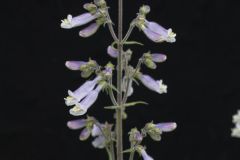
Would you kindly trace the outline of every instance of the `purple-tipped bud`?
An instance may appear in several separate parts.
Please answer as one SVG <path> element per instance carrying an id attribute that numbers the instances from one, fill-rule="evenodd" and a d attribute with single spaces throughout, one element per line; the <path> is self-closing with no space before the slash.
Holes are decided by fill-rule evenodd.
<path id="1" fill-rule="evenodd" d="M 176 129 L 177 128 L 177 124 L 174 122 L 169 122 L 167 123 L 161 123 L 155 124 L 157 128 L 158 128 L 163 132 L 170 132 Z"/>
<path id="2" fill-rule="evenodd" d="M 140 80 L 147 88 L 160 94 L 165 93 L 167 93 L 167 86 L 162 83 L 162 80 L 155 80 L 151 77 L 148 75 L 141 74 L 138 78 L 140 79 Z"/>
<path id="3" fill-rule="evenodd" d="M 166 61 L 167 60 L 167 56 L 163 54 L 156 53 L 152 53 L 154 54 L 151 54 L 152 58 L 152 62 L 153 61 L 157 63 L 160 63 Z"/>
<path id="4" fill-rule="evenodd" d="M 111 46 L 108 46 L 107 51 L 107 52 L 111 57 L 116 58 L 117 58 L 119 54 L 118 50 Z"/>
<path id="5" fill-rule="evenodd" d="M 81 132 L 80 136 L 79 137 L 80 140 L 82 141 L 86 140 L 90 137 L 91 133 L 89 129 L 88 128 L 84 128 Z"/>
<path id="6" fill-rule="evenodd" d="M 93 20 L 97 18 L 99 16 L 96 14 L 93 15 L 89 13 L 85 13 L 78 16 L 74 17 L 71 16 L 73 15 L 68 15 L 66 19 L 62 20 L 61 27 L 62 28 L 66 29 L 70 29 L 76 27 L 81 26 L 88 23 Z"/>
<path id="7" fill-rule="evenodd" d="M 86 120 L 84 119 L 80 119 L 76 120 L 68 121 L 67 124 L 68 128 L 75 130 L 80 129 L 81 129 L 86 126 Z"/>
<path id="8" fill-rule="evenodd" d="M 69 90 L 68 92 L 69 96 L 66 98 L 65 99 L 65 104 L 68 106 L 76 105 L 77 104 L 93 90 L 97 83 L 101 78 L 99 76 L 97 77 L 93 80 L 91 81 L 87 81 L 81 86 L 76 90 L 73 92 Z"/>
<path id="9" fill-rule="evenodd" d="M 87 62 L 81 61 L 66 61 L 65 65 L 68 69 L 76 71 L 76 70 L 80 70 L 80 67 L 83 65 L 87 64 Z"/>
<path id="10" fill-rule="evenodd" d="M 80 36 L 85 38 L 88 37 L 89 37 L 96 33 L 96 32 L 99 28 L 100 27 L 97 23 L 93 23 L 91 24 L 87 27 L 80 31 L 79 34 Z"/>
<path id="11" fill-rule="evenodd" d="M 171 28 L 169 29 L 168 30 L 164 28 L 160 25 L 155 22 L 150 22 L 146 20 L 145 21 L 145 26 L 144 26 L 141 28 L 147 37 L 151 40 L 158 43 L 158 42 L 162 42 L 164 41 L 172 43 L 176 41 L 175 36 L 176 38 L 176 35 L 172 30 Z"/>
<path id="12" fill-rule="evenodd" d="M 94 104 L 97 99 L 98 95 L 101 90 L 103 86 L 99 85 L 95 90 L 90 91 L 88 95 L 79 103 L 78 103 L 71 109 L 70 109 L 69 113 L 74 116 L 80 116 L 85 114 L 90 107 Z"/>
<path id="13" fill-rule="evenodd" d="M 104 136 L 100 136 L 96 137 L 92 142 L 92 145 L 96 148 L 101 149 L 105 148 L 106 140 Z"/>

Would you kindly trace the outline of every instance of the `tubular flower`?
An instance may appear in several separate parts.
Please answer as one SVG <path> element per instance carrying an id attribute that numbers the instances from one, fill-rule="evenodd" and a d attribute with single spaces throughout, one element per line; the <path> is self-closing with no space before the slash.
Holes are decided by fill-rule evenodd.
<path id="1" fill-rule="evenodd" d="M 80 119 L 76 120 L 68 121 L 67 124 L 68 128 L 75 130 L 84 128 L 86 126 L 87 120 L 85 119 Z"/>
<path id="2" fill-rule="evenodd" d="M 90 137 L 91 133 L 91 129 L 87 128 L 84 128 L 80 134 L 79 139 L 82 141 L 86 140 Z"/>
<path id="3" fill-rule="evenodd" d="M 163 81 L 161 80 L 155 80 L 151 77 L 148 75 L 140 74 L 138 77 L 138 78 L 147 88 L 160 94 L 165 93 L 167 93 L 167 86 L 163 84 Z"/>
<path id="4" fill-rule="evenodd" d="M 84 115 L 87 111 L 95 102 L 96 101 L 99 94 L 99 93 L 103 87 L 103 85 L 97 85 L 99 86 L 95 89 L 89 92 L 88 93 L 84 99 L 79 103 L 76 103 L 74 107 L 69 111 L 71 115 L 75 116 L 79 116 Z"/>
<path id="5" fill-rule="evenodd" d="M 176 38 L 176 34 L 172 31 L 171 27 L 170 29 L 166 29 L 160 25 L 155 22 L 150 22 L 146 20 L 145 21 L 144 25 L 141 25 L 141 29 L 149 39 L 155 42 L 157 42 L 157 43 L 166 41 L 167 42 L 172 43 L 176 41 L 175 36 Z"/>
<path id="6" fill-rule="evenodd" d="M 176 129 L 177 128 L 177 124 L 174 122 L 169 122 L 165 123 L 159 123 L 154 125 L 161 130 L 163 132 L 170 132 Z"/>
<path id="7" fill-rule="evenodd" d="M 100 79 L 101 79 L 99 75 L 98 78 L 97 76 L 94 80 L 88 81 L 87 81 L 81 86 L 76 90 L 73 92 L 69 90 L 68 92 L 69 96 L 66 98 L 65 99 L 65 104 L 68 106 L 76 105 L 77 104 L 92 91 Z"/>
<path id="8" fill-rule="evenodd" d="M 105 148 L 106 140 L 104 136 L 102 134 L 101 136 L 97 136 L 92 142 L 92 145 L 96 148 L 101 149 Z"/>
<path id="9" fill-rule="evenodd" d="M 155 160 L 149 155 L 148 155 L 144 147 L 142 146 L 137 146 L 136 150 L 137 150 L 138 153 L 142 156 L 143 160 Z"/>
<path id="10" fill-rule="evenodd" d="M 76 27 L 81 26 L 90 22 L 97 18 L 98 18 L 99 14 L 98 13 L 94 14 L 88 13 L 84 13 L 80 15 L 75 17 L 71 17 L 73 16 L 69 14 L 66 19 L 62 20 L 61 27 L 62 28 L 66 29 L 70 29 Z"/>
<path id="11" fill-rule="evenodd" d="M 235 128 L 232 129 L 232 134 L 231 132 L 232 137 L 240 138 L 240 111 L 239 109 L 237 114 L 233 116 L 233 123 L 235 123 Z"/>
<path id="12" fill-rule="evenodd" d="M 85 38 L 88 37 L 89 37 L 96 33 L 100 26 L 100 25 L 96 23 L 93 23 L 91 24 L 87 27 L 80 31 L 79 34 L 80 36 Z"/>
<path id="13" fill-rule="evenodd" d="M 80 70 L 81 66 L 82 66 L 88 63 L 89 62 L 81 61 L 66 61 L 65 65 L 68 69 L 73 70 L 75 71 Z"/>
<path id="14" fill-rule="evenodd" d="M 104 129 L 104 125 L 102 124 L 99 125 L 101 126 L 94 125 L 91 133 L 93 137 L 94 137 L 96 138 L 92 141 L 92 145 L 96 148 L 101 149 L 105 148 L 106 143 L 106 139 L 103 134 L 104 133 L 102 133 Z M 100 127 L 102 128 L 99 128 Z"/>
<path id="15" fill-rule="evenodd" d="M 103 134 L 102 133 L 102 132 L 100 128 L 98 128 L 100 127 L 94 124 L 93 127 L 91 134 L 94 138 L 95 137 Z M 103 125 L 100 126 L 103 127 Z"/>
<path id="16" fill-rule="evenodd" d="M 153 158 L 147 154 L 147 153 L 143 148 L 141 151 L 141 155 L 144 160 L 153 160 Z"/>
<path id="17" fill-rule="evenodd" d="M 158 63 L 159 63 L 163 62 L 167 60 L 167 56 L 163 54 L 158 53 L 155 53 L 151 54 L 152 61 Z"/>
<path id="18" fill-rule="evenodd" d="M 107 51 L 108 54 L 113 58 L 117 58 L 119 54 L 119 51 L 115 48 L 111 46 L 108 46 Z"/>

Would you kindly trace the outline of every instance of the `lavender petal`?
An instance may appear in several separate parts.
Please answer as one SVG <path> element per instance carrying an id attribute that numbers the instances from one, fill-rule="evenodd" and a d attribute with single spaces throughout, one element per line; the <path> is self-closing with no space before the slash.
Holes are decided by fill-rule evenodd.
<path id="1" fill-rule="evenodd" d="M 170 132 L 176 129 L 177 125 L 175 122 L 169 122 L 167 123 L 160 123 L 156 124 L 156 127 L 160 129 L 161 131 L 166 132 Z"/>
<path id="2" fill-rule="evenodd" d="M 76 120 L 68 121 L 67 124 L 68 128 L 75 130 L 80 129 L 81 129 L 86 126 L 86 120 L 84 119 L 80 119 Z"/>
<path id="3" fill-rule="evenodd" d="M 167 57 L 166 55 L 157 53 L 153 53 L 152 55 L 151 53 L 152 58 L 152 62 L 153 61 L 157 63 L 163 62 L 166 61 Z"/>
<path id="4" fill-rule="evenodd" d="M 89 37 L 96 33 L 100 26 L 96 23 L 93 23 L 91 24 L 87 27 L 80 31 L 79 34 L 80 36 L 85 38 L 88 37 Z"/>
<path id="5" fill-rule="evenodd" d="M 66 61 L 65 65 L 68 69 L 73 70 L 80 70 L 80 67 L 88 62 L 80 61 Z"/>
<path id="6" fill-rule="evenodd" d="M 119 54 L 118 50 L 111 46 L 108 46 L 107 51 L 107 52 L 111 57 L 116 58 L 117 58 Z"/>

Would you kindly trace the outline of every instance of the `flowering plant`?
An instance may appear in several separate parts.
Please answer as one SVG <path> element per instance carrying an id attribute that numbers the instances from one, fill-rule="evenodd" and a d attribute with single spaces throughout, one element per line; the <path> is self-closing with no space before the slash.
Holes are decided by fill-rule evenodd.
<path id="1" fill-rule="evenodd" d="M 176 41 L 176 34 L 171 29 L 166 29 L 157 23 L 146 19 L 147 15 L 150 11 L 150 7 L 146 5 L 140 7 L 137 17 L 133 19 L 125 36 L 123 37 L 122 29 L 123 23 L 123 0 L 118 0 L 119 5 L 118 16 L 118 35 L 114 32 L 113 24 L 108 11 L 109 7 L 105 0 L 95 0 L 91 3 L 86 3 L 83 7 L 87 12 L 77 16 L 68 15 L 66 19 L 62 20 L 61 28 L 69 29 L 82 26 L 89 23 L 92 23 L 78 33 L 83 38 L 94 35 L 101 26 L 107 26 L 112 36 L 113 40 L 112 44 L 108 46 L 106 51 L 110 57 L 117 58 L 117 68 L 110 62 L 104 66 L 99 65 L 95 60 L 89 59 L 89 61 L 66 61 L 66 67 L 75 71 L 80 71 L 83 78 L 88 78 L 95 74 L 95 78 L 87 81 L 74 91 L 69 90 L 68 95 L 65 99 L 66 106 L 73 106 L 68 112 L 74 116 L 82 116 L 86 114 L 88 110 L 96 101 L 101 91 L 105 91 L 109 96 L 113 105 L 103 108 L 117 111 L 114 116 L 116 120 L 115 126 L 109 122 L 101 123 L 95 118 L 90 116 L 88 117 L 70 121 L 66 124 L 69 128 L 74 130 L 81 129 L 80 140 L 86 140 L 91 136 L 95 139 L 91 142 L 93 146 L 100 149 L 105 148 L 108 154 L 110 160 L 123 160 L 123 153 L 130 153 L 129 160 L 133 160 L 136 152 L 139 153 L 144 160 L 152 160 L 153 158 L 147 154 L 146 149 L 142 144 L 143 139 L 149 136 L 155 141 L 160 141 L 162 133 L 173 131 L 177 126 L 175 122 L 159 123 L 149 122 L 141 129 L 133 128 L 129 133 L 130 148 L 123 151 L 122 130 L 122 121 L 127 118 L 126 108 L 136 105 L 148 103 L 142 101 L 128 102 L 128 97 L 134 93 L 133 84 L 140 82 L 149 89 L 159 94 L 167 93 L 167 87 L 162 80 L 154 80 L 151 76 L 141 72 L 141 67 L 144 65 L 150 69 L 157 69 L 157 63 L 161 63 L 167 60 L 166 55 L 159 53 L 145 52 L 139 59 L 138 64 L 134 67 L 129 63 L 134 53 L 129 49 L 125 49 L 124 46 L 135 45 L 143 45 L 136 41 L 129 41 L 129 38 L 134 28 L 137 28 L 145 34 L 151 41 L 158 43 L 167 42 L 172 43 Z M 113 83 L 113 76 L 115 69 L 117 72 L 117 86 L 115 87 Z M 115 149 L 115 142 L 116 144 L 116 152 Z"/>

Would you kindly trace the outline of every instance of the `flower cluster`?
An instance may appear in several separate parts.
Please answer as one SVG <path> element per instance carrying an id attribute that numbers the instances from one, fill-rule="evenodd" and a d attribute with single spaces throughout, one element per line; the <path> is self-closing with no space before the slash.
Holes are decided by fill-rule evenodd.
<path id="1" fill-rule="evenodd" d="M 133 128 L 129 133 L 129 140 L 131 144 L 131 148 L 128 150 L 133 154 L 137 151 L 142 157 L 145 160 L 153 160 L 153 158 L 149 155 L 147 153 L 145 147 L 141 145 L 142 142 L 144 138 L 148 135 L 154 140 L 156 141 L 160 141 L 161 140 L 161 136 L 163 132 L 170 132 L 176 129 L 177 125 L 177 124 L 173 122 L 161 123 L 154 124 L 153 122 L 149 122 L 151 123 L 147 123 L 143 129 L 141 129 L 141 133 L 137 128 Z"/>
<path id="2" fill-rule="evenodd" d="M 70 129 L 75 130 L 83 129 L 82 130 L 80 134 L 79 139 L 82 141 L 86 140 L 91 136 L 95 139 L 92 141 L 92 145 L 96 148 L 101 149 L 105 148 L 108 144 L 109 141 L 108 138 L 111 138 L 112 132 L 112 125 L 108 124 L 109 123 L 104 124 L 100 124 L 96 119 L 92 117 L 88 117 L 87 119 L 80 119 L 69 121 L 68 121 L 67 125 Z"/>
<path id="3" fill-rule="evenodd" d="M 96 148 L 100 149 L 105 148 L 111 160 L 115 160 L 115 154 L 114 145 L 116 142 L 117 150 L 117 156 L 122 156 L 122 132 L 122 119 L 127 119 L 127 114 L 125 110 L 130 106 L 136 105 L 140 103 L 147 103 L 140 101 L 132 102 L 128 102 L 128 97 L 134 93 L 134 83 L 140 83 L 150 90 L 160 94 L 167 93 L 167 85 L 164 84 L 162 79 L 156 79 L 147 74 L 142 72 L 141 68 L 145 66 L 149 69 L 157 69 L 157 64 L 165 62 L 168 57 L 160 52 L 152 52 L 150 51 L 143 53 L 135 67 L 129 63 L 134 55 L 131 49 L 124 46 L 135 45 L 143 46 L 140 42 L 128 40 L 134 28 L 137 28 L 145 34 L 148 38 L 154 42 L 159 43 L 165 42 L 172 43 L 176 41 L 176 35 L 171 28 L 166 29 L 157 23 L 149 20 L 146 18 L 150 11 L 150 7 L 144 4 L 139 10 L 136 17 L 132 20 L 128 31 L 124 37 L 120 38 L 117 37 L 114 30 L 112 21 L 108 11 L 108 7 L 105 0 L 95 0 L 91 3 L 86 3 L 83 7 L 87 12 L 77 16 L 67 15 L 67 19 L 63 19 L 60 26 L 64 29 L 69 29 L 82 26 L 90 23 L 87 27 L 82 29 L 79 33 L 79 36 L 84 37 L 92 36 L 102 26 L 107 25 L 112 36 L 113 40 L 112 44 L 107 47 L 106 52 L 109 56 L 118 60 L 116 67 L 110 62 L 104 66 L 102 66 L 94 60 L 90 59 L 87 61 L 67 61 L 65 64 L 67 68 L 73 71 L 78 71 L 81 73 L 81 77 L 87 80 L 75 90 L 68 90 L 68 96 L 64 98 L 66 106 L 70 106 L 69 113 L 74 116 L 84 116 L 90 108 L 96 102 L 101 91 L 104 91 L 108 94 L 113 105 L 109 107 L 103 107 L 106 109 L 112 109 L 116 111 L 114 115 L 116 122 L 116 126 L 108 123 L 100 123 L 93 117 L 88 117 L 85 119 L 79 119 L 70 121 L 66 124 L 69 128 L 74 130 L 81 129 L 79 140 L 87 140 L 91 135 L 94 139 L 91 144 Z M 139 153 L 144 160 L 153 160 L 153 158 L 147 154 L 145 146 L 141 144 L 144 138 L 148 136 L 152 138 L 155 141 L 160 141 L 163 133 L 173 131 L 177 126 L 175 122 L 161 123 L 154 124 L 153 121 L 145 125 L 140 131 L 136 128 L 133 128 L 129 133 L 130 149 L 125 152 L 130 152 L 130 160 L 133 160 L 135 152 Z M 115 87 L 113 83 L 113 75 L 115 70 L 118 72 L 117 77 L 117 86 Z M 122 27 L 118 27 L 121 33 L 122 32 Z"/>
<path id="4" fill-rule="evenodd" d="M 240 110 L 238 110 L 237 114 L 233 116 L 233 123 L 235 124 L 235 128 L 232 129 L 232 134 L 231 134 L 233 137 L 240 138 Z"/>

